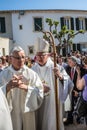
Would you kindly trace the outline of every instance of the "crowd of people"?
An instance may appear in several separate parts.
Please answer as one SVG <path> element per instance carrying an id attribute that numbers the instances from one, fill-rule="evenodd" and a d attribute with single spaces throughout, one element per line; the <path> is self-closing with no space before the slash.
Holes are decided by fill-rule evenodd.
<path id="1" fill-rule="evenodd" d="M 58 104 L 58 116 L 59 116 L 58 120 L 59 130 L 64 130 L 64 125 L 68 125 L 74 123 L 74 117 L 76 114 L 76 123 L 81 123 L 81 118 L 84 117 L 85 119 L 86 125 L 87 123 L 87 69 L 87 54 L 82 54 L 78 51 L 73 52 L 73 51 L 65 57 L 61 55 L 56 55 L 56 67 L 54 67 L 54 61 L 52 56 L 49 52 L 49 42 L 42 38 L 40 38 L 38 42 L 35 45 L 35 58 L 33 59 L 29 58 L 31 57 L 26 56 L 24 50 L 19 46 L 15 46 L 11 51 L 9 55 L 10 56 L 1 56 L 0 59 L 0 96 L 1 100 L 0 111 L 0 130 L 57 130 L 56 114 L 55 83 L 55 76 L 58 83 L 57 85 L 58 91 L 58 98 L 57 96 Z M 81 103 L 80 104 L 78 108 L 78 103 L 78 99 L 79 99 Z M 85 105 L 84 110 L 83 110 L 81 106 Z M 4 119 L 6 124 L 5 126 L 4 124 Z M 86 102 L 85 103 L 81 102 L 82 101 Z"/>

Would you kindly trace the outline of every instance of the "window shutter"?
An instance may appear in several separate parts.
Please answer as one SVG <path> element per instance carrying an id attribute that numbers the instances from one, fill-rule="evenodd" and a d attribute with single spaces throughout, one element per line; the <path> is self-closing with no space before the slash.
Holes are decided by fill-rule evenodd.
<path id="1" fill-rule="evenodd" d="M 71 30 L 74 30 L 74 20 L 75 19 L 71 18 Z"/>
<path id="2" fill-rule="evenodd" d="M 73 51 L 76 51 L 76 44 L 73 44 Z"/>
<path id="3" fill-rule="evenodd" d="M 5 23 L 5 18 L 0 18 L 1 28 L 1 32 L 4 33 L 6 32 Z"/>
<path id="4" fill-rule="evenodd" d="M 61 30 L 64 25 L 64 17 L 61 17 L 60 20 L 61 26 Z"/>
<path id="5" fill-rule="evenodd" d="M 85 30 L 87 30 L 87 18 L 85 18 Z"/>
<path id="6" fill-rule="evenodd" d="M 81 51 L 81 49 L 80 44 L 77 44 L 77 50 Z"/>
<path id="7" fill-rule="evenodd" d="M 76 30 L 79 30 L 79 18 L 76 18 Z"/>
<path id="8" fill-rule="evenodd" d="M 35 31 L 39 31 L 42 30 L 42 18 L 34 18 L 34 21 Z"/>

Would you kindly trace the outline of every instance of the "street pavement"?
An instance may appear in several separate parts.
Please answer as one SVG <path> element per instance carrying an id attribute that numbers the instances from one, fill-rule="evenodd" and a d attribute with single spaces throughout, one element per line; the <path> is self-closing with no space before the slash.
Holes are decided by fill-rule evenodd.
<path id="1" fill-rule="evenodd" d="M 72 125 L 65 126 L 65 130 L 87 130 L 87 126 L 84 124 L 70 124 Z"/>

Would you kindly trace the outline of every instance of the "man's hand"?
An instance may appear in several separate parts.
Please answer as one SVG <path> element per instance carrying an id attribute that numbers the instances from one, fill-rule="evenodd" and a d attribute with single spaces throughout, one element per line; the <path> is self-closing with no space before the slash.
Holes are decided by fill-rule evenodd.
<path id="1" fill-rule="evenodd" d="M 44 93 L 46 93 L 50 91 L 49 85 L 48 87 L 46 84 L 43 84 L 44 88 Z"/>
<path id="2" fill-rule="evenodd" d="M 11 90 L 9 89 L 18 88 L 26 90 L 28 89 L 27 85 L 22 81 L 23 77 L 22 75 L 16 76 L 18 75 L 13 75 L 13 77 L 8 83 L 6 87 L 7 92 Z"/>
<path id="3" fill-rule="evenodd" d="M 44 91 L 45 95 L 49 95 L 50 88 L 49 88 L 48 84 L 44 81 L 42 81 L 44 89 Z"/>
<path id="4" fill-rule="evenodd" d="M 63 80 L 63 76 L 60 72 L 60 70 L 56 67 L 55 66 L 53 70 L 55 75 L 61 80 Z"/>

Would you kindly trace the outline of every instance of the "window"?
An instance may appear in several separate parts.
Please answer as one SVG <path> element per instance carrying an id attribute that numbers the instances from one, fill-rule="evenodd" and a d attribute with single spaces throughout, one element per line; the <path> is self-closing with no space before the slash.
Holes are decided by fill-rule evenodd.
<path id="1" fill-rule="evenodd" d="M 84 30 L 85 28 L 84 29 L 85 25 L 84 27 L 85 23 L 84 19 L 79 19 L 79 28 L 80 30 Z"/>
<path id="2" fill-rule="evenodd" d="M 42 31 L 42 18 L 34 18 L 34 31 Z"/>
<path id="3" fill-rule="evenodd" d="M 22 30 L 23 28 L 23 26 L 21 25 L 19 25 L 19 29 Z"/>
<path id="4" fill-rule="evenodd" d="M 0 31 L 1 33 L 5 33 L 6 32 L 5 23 L 5 18 L 4 17 L 0 17 Z"/>
<path id="5" fill-rule="evenodd" d="M 69 29 L 71 28 L 70 25 L 71 27 L 70 23 L 70 19 L 64 19 L 64 25 L 68 27 L 66 28 Z"/>
<path id="6" fill-rule="evenodd" d="M 87 18 L 76 18 L 76 30 L 87 30 Z"/>
<path id="7" fill-rule="evenodd" d="M 67 29 L 72 30 L 74 30 L 74 19 L 69 17 L 61 17 L 60 21 L 61 25 L 61 30 L 63 26 L 67 26 Z"/>
<path id="8" fill-rule="evenodd" d="M 34 46 L 30 46 L 28 47 L 29 49 L 29 54 L 33 54 L 34 52 Z"/>

